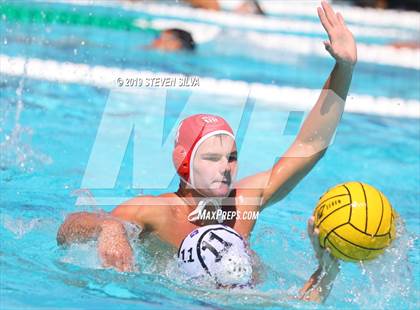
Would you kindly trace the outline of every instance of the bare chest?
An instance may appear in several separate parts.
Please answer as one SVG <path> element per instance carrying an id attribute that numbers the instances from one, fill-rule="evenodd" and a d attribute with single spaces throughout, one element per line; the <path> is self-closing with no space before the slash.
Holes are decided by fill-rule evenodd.
<path id="1" fill-rule="evenodd" d="M 176 211 L 170 213 L 159 229 L 155 230 L 155 234 L 160 240 L 177 248 L 180 246 L 185 237 L 195 229 L 199 227 L 217 223 L 213 220 L 205 220 L 194 222 L 188 222 L 187 215 Z M 223 224 L 228 226 L 234 229 L 247 240 L 252 230 L 259 215 L 255 206 L 233 205 L 235 206 L 223 206 L 222 210 L 228 215 L 224 220 Z"/>

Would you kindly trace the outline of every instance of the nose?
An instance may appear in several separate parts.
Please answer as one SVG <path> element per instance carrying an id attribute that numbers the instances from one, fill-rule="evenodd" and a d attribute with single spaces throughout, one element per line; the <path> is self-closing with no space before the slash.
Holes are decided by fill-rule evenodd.
<path id="1" fill-rule="evenodd" d="M 223 157 L 220 161 L 219 166 L 219 170 L 220 174 L 225 175 L 226 173 L 230 173 L 231 170 L 231 166 L 228 159 L 225 157 Z"/>

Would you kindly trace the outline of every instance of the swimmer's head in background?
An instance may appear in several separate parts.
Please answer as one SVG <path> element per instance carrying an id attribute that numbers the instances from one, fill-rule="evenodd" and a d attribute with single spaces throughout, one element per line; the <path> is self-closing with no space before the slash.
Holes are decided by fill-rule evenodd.
<path id="1" fill-rule="evenodd" d="M 189 32 L 181 29 L 175 28 L 171 28 L 165 30 L 160 33 L 159 37 L 154 40 L 152 44 L 152 48 L 168 51 L 184 50 L 193 51 L 196 45 L 192 36 Z"/>
<path id="2" fill-rule="evenodd" d="M 236 231 L 229 227 L 224 225 L 217 224 L 215 225 L 209 225 L 198 228 L 191 232 L 183 241 L 178 251 L 178 266 L 184 274 L 190 278 L 201 279 L 208 277 L 216 282 L 217 285 L 231 287 L 252 285 L 252 262 L 246 245 L 243 239 Z"/>
<path id="3" fill-rule="evenodd" d="M 173 162 L 178 173 L 181 179 L 188 184 L 190 184 L 193 188 L 197 188 L 197 186 L 193 171 L 193 164 L 195 156 L 200 146 L 208 139 L 215 136 L 228 136 L 231 141 L 232 139 L 235 146 L 235 138 L 232 130 L 228 123 L 221 117 L 209 114 L 196 114 L 184 119 L 180 124 L 176 133 L 175 142 L 173 153 Z M 219 176 L 219 181 L 224 181 L 223 176 Z M 232 180 L 228 180 L 230 187 Z"/>

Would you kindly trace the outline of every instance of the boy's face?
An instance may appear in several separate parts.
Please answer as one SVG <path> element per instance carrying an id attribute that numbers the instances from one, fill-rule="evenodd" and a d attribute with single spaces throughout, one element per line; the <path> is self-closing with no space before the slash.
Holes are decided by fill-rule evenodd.
<path id="1" fill-rule="evenodd" d="M 162 32 L 158 38 L 153 41 L 152 46 L 153 48 L 168 51 L 174 51 L 178 50 L 182 48 L 182 45 L 179 39 L 170 31 L 166 31 L 168 30 Z"/>
<path id="2" fill-rule="evenodd" d="M 229 196 L 230 188 L 236 177 L 237 169 L 237 153 L 236 144 L 233 138 L 227 135 L 220 134 L 209 138 L 200 145 L 193 160 L 193 168 L 194 186 L 204 194 L 209 197 L 224 197 Z"/>

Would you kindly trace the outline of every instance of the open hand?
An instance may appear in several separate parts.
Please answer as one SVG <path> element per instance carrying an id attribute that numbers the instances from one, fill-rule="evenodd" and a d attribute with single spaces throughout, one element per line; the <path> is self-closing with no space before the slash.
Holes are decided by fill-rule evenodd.
<path id="1" fill-rule="evenodd" d="M 357 60 L 357 50 L 355 40 L 352 34 L 345 24 L 343 17 L 339 12 L 335 13 L 331 6 L 327 2 L 323 1 L 321 2 L 322 8 L 318 7 L 318 15 L 322 24 L 328 35 L 329 39 L 328 41 L 324 41 L 325 48 L 336 60 L 339 63 L 353 66 Z"/>
<path id="2" fill-rule="evenodd" d="M 104 267 L 113 267 L 122 272 L 126 272 L 133 271 L 133 251 L 127 238 L 124 226 L 120 223 L 112 220 L 103 221 L 101 233 L 98 238 L 98 253 Z"/>

